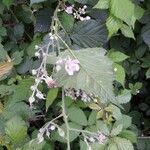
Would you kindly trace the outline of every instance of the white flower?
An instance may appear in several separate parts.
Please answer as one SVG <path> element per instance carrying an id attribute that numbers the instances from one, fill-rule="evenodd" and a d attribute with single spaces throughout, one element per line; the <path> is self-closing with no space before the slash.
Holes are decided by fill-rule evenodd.
<path id="1" fill-rule="evenodd" d="M 37 74 L 37 70 L 33 69 L 32 71 L 32 75 L 36 75 Z"/>
<path id="2" fill-rule="evenodd" d="M 65 63 L 65 69 L 69 76 L 70 74 L 70 76 L 74 75 L 74 73 L 79 71 L 80 67 L 79 66 L 79 61 L 76 59 L 74 59 L 68 58 Z"/>
<path id="3" fill-rule="evenodd" d="M 66 6 L 65 10 L 68 14 L 72 14 L 73 12 L 73 7 L 71 6 L 67 7 Z"/>
<path id="4" fill-rule="evenodd" d="M 56 65 L 56 70 L 57 72 L 61 70 L 61 66 L 60 65 Z"/>
<path id="5" fill-rule="evenodd" d="M 36 94 L 36 98 L 37 97 L 40 99 L 45 99 L 44 95 L 38 90 Z"/>
<path id="6" fill-rule="evenodd" d="M 85 19 L 86 20 L 90 20 L 92 18 L 90 16 L 86 16 Z"/>
<path id="7" fill-rule="evenodd" d="M 53 130 L 51 131 L 55 130 L 56 127 L 53 125 L 51 127 L 50 125 L 50 130 Z"/>
<path id="8" fill-rule="evenodd" d="M 95 140 L 92 136 L 91 138 L 90 136 L 89 141 L 94 143 L 95 141 Z"/>
<path id="9" fill-rule="evenodd" d="M 35 103 L 35 98 L 31 96 L 29 99 L 30 106 L 34 101 Z"/>
<path id="10" fill-rule="evenodd" d="M 42 132 L 38 133 L 37 137 L 38 141 L 38 143 L 40 143 L 44 141 L 44 139 L 43 134 L 45 133 L 40 133 Z"/>
<path id="11" fill-rule="evenodd" d="M 35 46 L 36 51 L 39 47 L 38 45 L 35 45 Z"/>
<path id="12" fill-rule="evenodd" d="M 39 52 L 35 52 L 35 56 L 38 57 L 40 56 L 40 53 Z"/>

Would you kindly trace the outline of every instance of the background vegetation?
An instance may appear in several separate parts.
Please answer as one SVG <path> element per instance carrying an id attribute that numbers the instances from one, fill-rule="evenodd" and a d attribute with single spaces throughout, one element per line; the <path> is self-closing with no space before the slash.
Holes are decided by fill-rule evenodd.
<path id="1" fill-rule="evenodd" d="M 134 149 L 141 150 L 150 150 L 149 138 L 150 132 L 150 84 L 149 80 L 150 76 L 150 0 L 71 0 L 66 0 L 61 2 L 61 10 L 54 18 L 58 18 L 64 30 L 58 29 L 59 35 L 72 49 L 76 50 L 86 48 L 104 47 L 107 51 L 107 55 L 113 62 L 113 66 L 115 74 L 114 88 L 114 92 L 119 101 L 117 106 L 109 103 L 102 108 L 98 108 L 98 105 L 88 104 L 80 100 L 74 101 L 69 97 L 65 98 L 66 107 L 70 115 L 69 119 L 71 127 L 79 129 L 85 129 L 89 131 L 95 131 L 96 127 L 106 135 L 109 135 L 111 140 L 107 143 L 109 145 L 94 144 L 92 148 L 96 150 L 101 150 L 105 149 L 114 150 L 118 150 L 133 149 L 131 143 L 134 145 Z M 36 139 L 39 129 L 47 122 L 58 116 L 61 111 L 61 89 L 49 89 L 44 84 L 40 85 L 41 91 L 47 94 L 46 100 L 39 100 L 35 105 L 35 109 L 31 109 L 28 100 L 31 94 L 30 88 L 34 83 L 34 78 L 31 73 L 33 69 L 38 68 L 42 61 L 35 56 L 35 46 L 41 44 L 47 45 L 48 41 L 47 34 L 52 31 L 50 28 L 53 18 L 54 12 L 58 4 L 58 0 L 0 0 L 0 45 L 0 72 L 0 136 L 0 150 L 8 149 L 27 150 L 33 149 L 40 150 L 66 149 L 66 141 L 57 134 L 57 131 L 52 131 L 51 139 L 46 137 L 44 141 L 38 145 Z M 87 7 L 85 16 L 88 16 L 92 19 L 83 21 L 66 12 L 66 7 L 73 6 L 77 9 L 82 8 L 85 4 Z M 81 135 L 71 131 L 70 135 L 71 141 L 71 149 L 77 149 L 86 150 L 86 145 Z M 105 84 L 111 88 L 111 76 L 106 75 Z M 13 63 L 13 68 L 10 74 L 6 76 L 1 72 L 8 72 L 12 66 L 11 62 L 7 62 L 10 58 Z M 102 64 L 96 66 L 98 70 L 105 70 L 106 66 Z M 62 118 L 58 123 L 65 131 L 65 125 Z M 52 68 L 48 61 L 48 72 L 51 73 Z M 60 43 L 61 50 L 66 48 L 63 43 Z M 83 55 L 85 60 L 89 55 L 85 52 Z M 105 56 L 100 57 L 107 62 Z M 97 52 L 95 58 L 100 54 Z M 92 57 L 94 65 L 96 62 Z M 100 115 L 96 118 L 97 113 Z M 112 94 L 110 89 L 109 94 Z M 77 113 L 81 118 L 76 115 Z"/>

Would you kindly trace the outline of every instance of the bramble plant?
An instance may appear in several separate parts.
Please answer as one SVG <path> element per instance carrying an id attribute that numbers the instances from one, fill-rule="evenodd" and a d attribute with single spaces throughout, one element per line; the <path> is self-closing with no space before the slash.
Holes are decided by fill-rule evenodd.
<path id="1" fill-rule="evenodd" d="M 150 1 L 130 0 L 32 0 L 28 1 L 22 0 L 2 0 L 0 3 L 0 51 L 0 83 L 0 150 L 8 149 L 9 150 L 58 150 L 148 150 L 150 146 L 149 141 L 149 118 L 150 112 L 149 93 L 150 63 L 149 59 L 150 37 L 150 28 L 149 24 L 150 8 Z"/>

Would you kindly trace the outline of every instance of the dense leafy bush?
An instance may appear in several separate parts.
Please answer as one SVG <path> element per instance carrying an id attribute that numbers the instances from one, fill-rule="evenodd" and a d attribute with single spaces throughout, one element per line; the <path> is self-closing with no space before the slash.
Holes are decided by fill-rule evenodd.
<path id="1" fill-rule="evenodd" d="M 150 132 L 150 99 L 149 95 L 150 91 L 149 85 L 150 69 L 150 0 L 46 0 L 1 0 L 0 3 L 0 109 L 0 150 L 8 149 L 9 150 L 52 150 L 56 149 L 63 150 L 69 149 L 74 150 L 131 150 L 135 149 L 140 150 L 150 150 L 149 140 Z"/>

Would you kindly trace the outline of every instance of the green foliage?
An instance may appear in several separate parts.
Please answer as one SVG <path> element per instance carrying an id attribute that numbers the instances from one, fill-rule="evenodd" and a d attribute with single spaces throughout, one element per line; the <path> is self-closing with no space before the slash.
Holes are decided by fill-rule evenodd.
<path id="1" fill-rule="evenodd" d="M 0 150 L 8 149 L 25 150 L 44 150 L 51 149 L 49 150 L 59 149 L 66 150 L 67 141 L 68 135 L 71 148 L 85 150 L 89 148 L 84 138 L 90 136 L 87 132 L 98 133 L 98 130 L 105 135 L 107 139 L 102 145 L 99 141 L 92 142 L 88 141 L 92 149 L 97 150 L 131 150 L 135 149 L 140 150 L 150 150 L 149 139 L 149 123 L 150 109 L 149 96 L 150 90 L 149 86 L 150 70 L 150 21 L 149 17 L 150 13 L 150 1 L 128 0 L 66 0 L 59 2 L 56 0 L 32 0 L 28 1 L 4 0 L 0 2 L 0 77 L 6 67 L 1 65 L 2 63 L 12 60 L 13 64 L 12 72 L 6 77 L 0 79 Z M 47 68 L 48 75 L 52 74 L 52 76 L 59 88 L 48 88 L 43 81 L 37 88 L 43 93 L 45 100 L 40 100 L 37 96 L 32 110 L 29 104 L 28 100 L 32 93 L 30 88 L 34 83 L 34 77 L 31 75 L 32 69 L 37 69 L 41 63 L 42 57 L 35 57 L 36 48 L 34 47 L 38 45 L 52 53 L 52 50 L 57 51 L 57 58 L 53 53 L 49 54 Z M 69 57 L 73 59 L 78 59 L 80 63 L 80 70 L 70 77 L 63 68 L 58 72 L 52 67 L 60 57 L 65 58 Z M 62 87 L 66 89 L 79 90 L 83 90 L 93 98 L 91 102 L 86 103 L 81 100 L 81 95 L 76 99 L 64 96 L 64 108 L 62 100 Z M 38 130 L 45 124 L 59 115 L 63 116 L 53 121 L 57 125 L 55 131 L 51 131 L 50 138 L 48 138 L 44 132 L 44 141 L 39 144 L 37 138 Z M 78 18 L 74 18 L 73 14 L 69 14 L 65 11 L 66 7 L 74 4 L 74 11 L 87 6 L 86 13 L 82 17 L 90 16 L 92 19 L 82 21 Z M 48 35 L 49 32 L 60 36 L 56 39 L 50 39 Z M 48 43 L 54 41 L 54 46 L 47 47 Z M 60 135 L 60 128 L 64 133 L 64 137 Z M 55 8 L 60 4 L 59 11 Z M 63 115 L 66 113 L 66 119 Z M 67 118 L 68 126 L 66 123 Z"/>
<path id="2" fill-rule="evenodd" d="M 77 58 L 79 60 L 80 64 L 80 70 L 76 75 L 72 76 L 69 77 L 67 73 L 65 73 L 65 70 L 61 70 L 57 73 L 53 75 L 56 82 L 59 86 L 64 86 L 64 88 L 70 88 L 81 89 L 85 91 L 90 94 L 91 93 L 101 98 L 101 101 L 106 102 L 111 101 L 115 103 L 116 102 L 115 97 L 113 93 L 113 89 L 112 85 L 114 78 L 111 62 L 105 55 L 105 51 L 104 49 L 94 48 L 88 49 L 82 49 L 79 51 L 73 51 L 73 56 L 72 55 L 69 51 L 62 52 L 59 56 L 63 57 L 61 58 L 65 58 L 68 56 Z M 48 59 L 48 63 L 51 63 L 52 57 L 55 57 L 52 55 L 53 56 L 50 55 Z"/>

